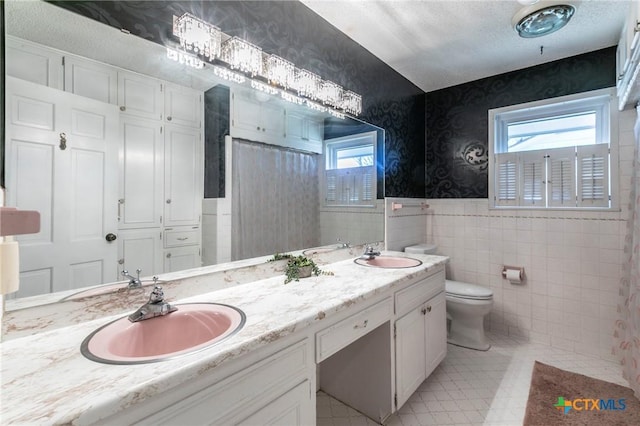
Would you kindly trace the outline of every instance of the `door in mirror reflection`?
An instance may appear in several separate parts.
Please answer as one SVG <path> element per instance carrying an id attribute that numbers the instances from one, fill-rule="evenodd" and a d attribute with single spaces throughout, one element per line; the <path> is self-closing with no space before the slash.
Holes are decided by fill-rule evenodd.
<path id="1" fill-rule="evenodd" d="M 113 268 L 117 255 L 117 244 L 113 238 L 117 233 L 117 188 L 107 183 L 117 179 L 117 137 L 118 115 L 117 107 L 12 78 L 7 78 L 7 102 L 11 107 L 7 122 L 7 204 L 22 209 L 39 211 L 41 215 L 41 231 L 37 234 L 20 236 L 21 287 L 15 296 L 24 296 L 66 290 L 115 279 Z"/>

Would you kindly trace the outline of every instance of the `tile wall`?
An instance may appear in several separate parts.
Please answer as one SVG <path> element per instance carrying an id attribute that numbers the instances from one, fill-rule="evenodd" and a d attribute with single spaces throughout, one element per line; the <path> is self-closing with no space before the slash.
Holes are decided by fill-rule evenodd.
<path id="1" fill-rule="evenodd" d="M 633 151 L 635 110 L 619 112 L 620 182 L 620 211 L 612 212 L 551 211 L 537 210 L 488 210 L 488 199 L 447 199 L 411 200 L 412 204 L 423 200 L 431 206 L 424 212 L 410 214 L 408 209 L 397 210 L 395 214 L 388 209 L 391 199 L 387 199 L 386 228 L 387 248 L 396 249 L 406 246 L 420 235 L 427 241 L 438 245 L 439 253 L 451 257 L 446 271 L 448 278 L 490 287 L 494 294 L 494 306 L 484 325 L 493 331 L 519 337 L 584 354 L 610 358 L 611 339 L 616 312 L 618 285 L 621 276 L 628 207 Z M 500 275 L 503 264 L 525 267 L 526 281 L 520 285 L 512 285 Z M 420 226 L 425 226 L 423 233 L 417 233 Z"/>

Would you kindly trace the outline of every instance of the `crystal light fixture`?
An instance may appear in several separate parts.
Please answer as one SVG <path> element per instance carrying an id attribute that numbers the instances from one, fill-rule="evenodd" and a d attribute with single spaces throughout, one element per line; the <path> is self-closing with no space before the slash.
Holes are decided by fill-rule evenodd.
<path id="1" fill-rule="evenodd" d="M 356 116 L 360 114 L 362 110 L 362 97 L 359 95 L 351 91 L 346 91 L 343 93 L 342 104 L 342 108 L 345 112 L 356 115 Z"/>
<path id="2" fill-rule="evenodd" d="M 167 57 L 181 64 L 187 65 L 194 68 L 199 69 L 204 68 L 204 62 L 197 58 L 191 55 L 185 54 L 184 52 L 175 50 L 173 49 L 167 48 Z"/>
<path id="3" fill-rule="evenodd" d="M 295 68 L 294 64 L 276 55 L 270 55 L 265 59 L 264 70 L 264 75 L 271 84 L 275 84 L 284 88 L 287 89 L 291 87 L 295 84 Z"/>
<path id="4" fill-rule="evenodd" d="M 179 38 L 181 46 L 185 51 L 194 53 L 205 57 L 210 61 L 212 61 L 220 56 L 221 42 L 222 34 L 220 29 L 208 23 L 203 21 L 188 13 L 186 13 L 180 17 L 174 17 L 173 28 L 173 34 Z"/>
<path id="5" fill-rule="evenodd" d="M 221 60 L 229 64 L 230 67 L 253 76 L 262 74 L 263 67 L 262 50 L 258 47 L 238 37 L 233 37 L 222 43 L 221 56 Z"/>
<path id="6" fill-rule="evenodd" d="M 318 75 L 304 69 L 296 69 L 295 84 L 294 86 L 297 91 L 299 96 L 303 96 L 314 100 L 318 99 L 320 95 L 321 79 Z"/>
<path id="7" fill-rule="evenodd" d="M 215 75 L 223 79 L 239 84 L 245 84 L 248 76 L 252 88 L 269 95 L 279 95 L 284 100 L 297 104 L 305 105 L 309 108 L 344 118 L 344 112 L 359 115 L 362 110 L 362 97 L 331 81 L 325 80 L 313 72 L 295 67 L 290 61 L 275 55 L 263 53 L 261 48 L 238 37 L 231 37 L 221 32 L 220 29 L 186 12 L 181 17 L 173 16 L 173 34 L 179 39 L 180 47 L 175 49 L 167 46 L 167 57 L 182 64 L 200 69 L 204 68 L 205 60 L 211 63 Z"/>
<path id="8" fill-rule="evenodd" d="M 322 81 L 319 95 L 319 99 L 325 104 L 331 105 L 335 108 L 340 108 L 342 105 L 343 88 L 339 85 L 330 81 Z"/>

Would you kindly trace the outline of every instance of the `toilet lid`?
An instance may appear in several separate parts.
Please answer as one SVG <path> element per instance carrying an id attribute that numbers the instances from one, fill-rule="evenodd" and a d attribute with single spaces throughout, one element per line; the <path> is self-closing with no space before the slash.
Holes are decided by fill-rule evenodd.
<path id="1" fill-rule="evenodd" d="M 461 282 L 449 280 L 446 280 L 446 293 L 456 297 L 480 300 L 492 299 L 493 294 L 490 289 L 480 286 L 468 283 Z"/>

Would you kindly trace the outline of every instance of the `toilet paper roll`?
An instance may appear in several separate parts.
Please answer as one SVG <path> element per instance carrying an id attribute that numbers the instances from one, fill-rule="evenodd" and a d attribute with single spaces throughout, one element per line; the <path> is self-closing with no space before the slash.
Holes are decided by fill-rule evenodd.
<path id="1" fill-rule="evenodd" d="M 506 269 L 506 279 L 508 279 L 509 280 L 511 284 L 518 284 L 522 283 L 522 274 L 520 269 Z"/>
<path id="2" fill-rule="evenodd" d="M 19 251 L 18 242 L 12 240 L 7 242 L 6 240 L 0 244 L 0 294 L 4 295 L 15 292 L 19 289 Z"/>

